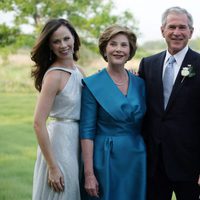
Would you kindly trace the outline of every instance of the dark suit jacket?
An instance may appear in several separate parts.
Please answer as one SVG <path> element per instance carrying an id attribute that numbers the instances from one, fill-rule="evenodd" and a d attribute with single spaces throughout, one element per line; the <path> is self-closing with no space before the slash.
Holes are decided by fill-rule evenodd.
<path id="1" fill-rule="evenodd" d="M 175 181 L 192 180 L 197 180 L 200 173 L 200 54 L 189 49 L 184 59 L 181 67 L 176 79 L 166 110 L 164 110 L 163 88 L 162 81 L 162 71 L 164 60 L 166 53 L 165 51 L 147 58 L 143 58 L 141 61 L 139 71 L 139 75 L 145 80 L 147 93 L 147 111 L 143 128 L 145 140 L 147 144 L 147 152 L 149 168 L 149 175 L 153 175 L 156 169 L 156 164 L 158 156 L 159 146 L 162 146 L 162 153 L 164 164 L 167 174 L 170 179 Z M 187 67 L 188 64 L 191 64 L 195 71 L 196 75 L 192 77 L 186 77 L 182 82 L 181 70 L 183 67 Z"/>

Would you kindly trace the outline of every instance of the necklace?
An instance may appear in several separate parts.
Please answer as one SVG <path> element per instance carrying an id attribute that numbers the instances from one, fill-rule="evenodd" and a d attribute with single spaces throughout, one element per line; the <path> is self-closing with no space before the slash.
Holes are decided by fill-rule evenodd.
<path id="1" fill-rule="evenodd" d="M 124 81 L 118 82 L 114 80 L 114 83 L 118 86 L 122 86 L 126 84 L 127 80 L 125 79 Z"/>
<path id="2" fill-rule="evenodd" d="M 114 78 L 114 74 L 113 76 L 109 69 L 107 70 L 110 75 L 110 76 L 115 84 L 115 85 L 119 86 L 123 86 L 127 83 L 128 79 L 128 78 L 126 71 L 122 76 L 123 76 L 121 80 L 118 80 Z"/>
<path id="3" fill-rule="evenodd" d="M 122 86 L 126 84 L 128 79 L 127 78 L 126 74 L 124 80 L 120 81 L 118 81 L 113 78 L 114 83 L 118 86 Z"/>

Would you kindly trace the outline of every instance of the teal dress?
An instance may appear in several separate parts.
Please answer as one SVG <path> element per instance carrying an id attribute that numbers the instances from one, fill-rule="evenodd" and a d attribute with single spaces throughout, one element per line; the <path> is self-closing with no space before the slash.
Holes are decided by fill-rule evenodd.
<path id="1" fill-rule="evenodd" d="M 145 97 L 145 88 L 143 80 L 128 72 L 129 82 L 128 92 L 126 96 L 119 90 L 105 69 L 102 71 L 83 80 L 82 99 L 80 125 L 80 139 L 91 139 L 94 143 L 94 153 L 93 162 L 95 174 L 99 184 L 100 190 L 100 198 L 90 197 L 85 193 L 81 199 L 92 200 L 96 199 L 101 200 L 145 200 L 146 194 L 146 151 L 144 142 L 141 133 L 141 125 L 144 114 L 146 110 Z"/>

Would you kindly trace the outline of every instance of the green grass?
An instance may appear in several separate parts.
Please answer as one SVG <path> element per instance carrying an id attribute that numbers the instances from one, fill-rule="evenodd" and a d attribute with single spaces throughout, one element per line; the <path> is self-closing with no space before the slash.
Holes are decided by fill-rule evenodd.
<path id="1" fill-rule="evenodd" d="M 32 122 L 35 100 L 36 102 L 36 94 L 17 94 L 1 93 L 0 96 L 0 156 L 0 200 L 27 200 L 31 199 L 32 187 L 32 182 L 34 163 L 36 155 L 36 139 L 33 130 L 32 126 Z"/>
<path id="2" fill-rule="evenodd" d="M 33 85 L 33 79 L 31 79 L 31 65 L 33 65 L 29 57 L 28 52 L 21 54 L 14 54 L 10 56 L 9 56 L 8 60 L 3 60 L 1 56 L 0 57 L 0 84 L 0 92 L 33 92 L 35 91 Z"/>

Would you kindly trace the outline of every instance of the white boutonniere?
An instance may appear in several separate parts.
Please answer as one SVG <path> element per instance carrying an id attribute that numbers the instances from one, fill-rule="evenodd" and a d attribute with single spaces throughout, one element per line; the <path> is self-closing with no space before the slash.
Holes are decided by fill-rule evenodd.
<path id="1" fill-rule="evenodd" d="M 181 74 L 183 77 L 181 81 L 181 84 L 183 82 L 186 77 L 190 77 L 188 78 L 195 76 L 196 74 L 192 65 L 190 64 L 188 64 L 187 67 L 183 67 L 182 71 L 181 69 Z"/>

